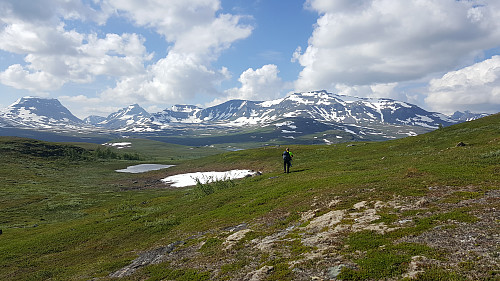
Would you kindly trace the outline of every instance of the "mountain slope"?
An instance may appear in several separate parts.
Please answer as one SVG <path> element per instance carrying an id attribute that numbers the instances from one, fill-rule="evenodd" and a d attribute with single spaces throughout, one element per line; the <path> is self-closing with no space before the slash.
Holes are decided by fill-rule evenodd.
<path id="1" fill-rule="evenodd" d="M 130 121 L 126 127 L 119 128 L 122 132 L 141 133 L 143 137 L 152 137 L 176 143 L 178 138 L 190 135 L 190 145 L 209 145 L 218 143 L 253 142 L 261 143 L 272 142 L 276 144 L 287 143 L 303 144 L 344 142 L 348 140 L 382 140 L 424 133 L 442 126 L 448 126 L 457 122 L 441 114 L 429 112 L 410 104 L 388 99 L 371 99 L 342 96 L 322 91 L 303 93 L 296 93 L 282 99 L 262 102 L 257 101 L 233 100 L 211 107 L 203 109 L 193 106 L 179 105 L 152 115 L 150 119 L 137 117 L 137 121 Z M 255 131 L 261 128 L 272 127 L 276 124 L 295 122 L 294 120 L 309 120 L 295 124 L 295 130 L 286 129 L 275 131 L 268 129 L 265 135 Z M 240 135 L 232 134 L 228 135 L 228 131 L 238 131 Z M 310 127 L 306 124 L 318 124 L 319 126 Z M 101 125 L 106 126 L 105 121 Z"/>
<path id="2" fill-rule="evenodd" d="M 135 104 L 111 114 L 103 121 L 97 124 L 108 129 L 121 130 L 126 130 L 132 127 L 139 127 L 142 125 L 150 123 L 150 114 L 137 104 Z"/>
<path id="3" fill-rule="evenodd" d="M 322 91 L 317 92 L 295 93 L 285 98 L 271 101 L 260 102 L 241 100 L 231 100 L 219 105 L 204 109 L 191 111 L 184 119 L 177 118 L 177 122 L 185 122 L 189 120 L 193 123 L 225 121 L 234 126 L 241 125 L 248 125 L 265 124 L 285 118 L 294 117 L 308 118 L 323 122 L 333 122 L 347 124 L 383 123 L 399 125 L 421 126 L 435 129 L 440 125 L 447 126 L 457 122 L 441 114 L 428 112 L 414 105 L 389 99 L 378 99 L 358 98 L 338 95 Z M 161 117 L 166 118 L 171 111 L 165 111 Z"/>
<path id="4" fill-rule="evenodd" d="M 482 116 L 468 112 L 454 114 L 451 118 L 439 113 L 427 111 L 415 105 L 390 99 L 378 98 L 359 98 L 339 95 L 322 91 L 295 93 L 281 99 L 265 101 L 232 100 L 206 109 L 190 105 L 176 105 L 157 113 L 150 114 L 137 104 L 122 109 L 106 117 L 90 116 L 83 121 L 75 117 L 56 100 L 48 100 L 31 98 L 21 99 L 0 116 L 0 126 L 7 127 L 63 132 L 67 134 L 135 136 L 182 144 L 186 139 L 190 145 L 233 145 L 238 143 L 240 147 L 256 147 L 272 143 L 277 144 L 306 144 L 337 143 L 354 140 L 378 141 L 416 135 Z M 288 128 L 280 128 L 280 124 L 289 124 Z"/>
<path id="5" fill-rule="evenodd" d="M 68 127 L 76 128 L 84 125 L 83 121 L 76 117 L 56 99 L 48 99 L 32 97 L 25 97 L 20 99 L 10 106 L 3 112 L 1 114 L 0 118 L 2 118 L 4 124 L 10 126 L 35 128 L 44 129 Z"/>
<path id="6" fill-rule="evenodd" d="M 115 173 L 115 169 L 123 168 L 128 163 L 110 161 L 84 162 L 48 161 L 44 158 L 14 153 L 8 142 L 0 142 L 0 150 L 7 149 L 11 154 L 0 153 L 2 164 L 0 182 L 3 194 L 0 200 L 0 227 L 3 231 L 0 246 L 0 275 L 6 280 L 25 280 L 29 279 L 116 280 L 110 276 L 123 276 L 121 280 L 306 280 L 312 279 L 373 280 L 415 278 L 422 280 L 493 280 L 498 277 L 498 231 L 500 176 L 498 165 L 500 158 L 500 114 L 451 126 L 413 137 L 383 142 L 361 142 L 323 146 L 289 146 L 295 155 L 291 174 L 282 174 L 281 147 L 269 147 L 226 153 L 185 162 L 167 170 L 131 175 Z M 166 188 L 159 180 L 177 173 L 200 171 L 222 171 L 239 168 L 263 171 L 261 176 L 179 189 Z"/>

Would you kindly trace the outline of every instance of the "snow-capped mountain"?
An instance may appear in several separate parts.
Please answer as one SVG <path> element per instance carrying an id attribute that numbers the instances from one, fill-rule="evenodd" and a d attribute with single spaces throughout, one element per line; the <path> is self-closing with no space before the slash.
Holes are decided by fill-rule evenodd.
<path id="1" fill-rule="evenodd" d="M 95 115 L 91 115 L 83 119 L 83 122 L 86 124 L 90 125 L 94 125 L 94 126 L 106 120 L 106 117 L 99 116 Z"/>
<path id="2" fill-rule="evenodd" d="M 56 99 L 49 99 L 33 97 L 25 97 L 18 100 L 0 113 L 0 117 L 4 126 L 41 129 L 62 128 L 70 129 L 71 128 L 77 128 L 84 125 L 84 122 L 75 116 Z"/>
<path id="3" fill-rule="evenodd" d="M 144 124 L 150 125 L 150 120 L 151 114 L 146 111 L 141 107 L 137 104 L 134 104 L 109 115 L 105 120 L 100 122 L 96 124 L 97 126 L 104 127 L 108 129 L 117 130 L 134 130 L 134 127 L 140 126 Z"/>
<path id="4" fill-rule="evenodd" d="M 63 129 L 77 131 L 81 130 L 132 135 L 137 134 L 144 136 L 179 136 L 188 134 L 192 136 L 223 136 L 229 132 L 241 134 L 239 139 L 257 138 L 268 141 L 279 139 L 296 139 L 308 143 L 315 143 L 366 139 L 367 140 L 380 140 L 418 134 L 482 116 L 470 112 L 456 113 L 450 117 L 439 113 L 429 112 L 413 104 L 384 98 L 359 98 L 334 94 L 323 91 L 295 93 L 284 98 L 268 101 L 231 100 L 215 106 L 203 109 L 192 105 L 176 105 L 157 113 L 149 113 L 137 104 L 122 109 L 106 117 L 90 116 L 81 121 L 55 99 L 23 98 L 19 100 L 0 114 L 0 126 L 53 130 Z M 258 134 L 251 133 L 260 130 Z"/>
<path id="5" fill-rule="evenodd" d="M 261 102 L 241 100 L 232 100 L 210 108 L 193 110 L 186 112 L 181 117 L 176 111 L 166 110 L 158 114 L 153 114 L 154 121 L 162 122 L 164 120 L 187 123 L 202 123 L 207 122 L 224 123 L 235 126 L 242 125 L 264 125 L 285 118 L 299 117 L 308 118 L 323 122 L 332 122 L 348 124 L 383 123 L 397 125 L 419 126 L 434 129 L 441 125 L 446 126 L 457 122 L 442 114 L 429 112 L 415 105 L 390 99 L 379 99 L 358 98 L 333 94 L 322 91 L 295 93 L 282 99 Z"/>
<path id="6" fill-rule="evenodd" d="M 170 109 L 166 109 L 160 112 L 153 114 L 151 120 L 158 124 L 162 124 L 174 122 L 181 123 L 195 123 L 198 121 L 194 117 L 198 112 L 202 110 L 202 109 L 196 106 L 192 105 L 173 105 Z"/>
<path id="7" fill-rule="evenodd" d="M 451 116 L 452 119 L 458 121 L 470 121 L 484 117 L 488 116 L 488 114 L 486 113 L 473 113 L 467 110 L 463 112 L 457 111 L 452 115 Z"/>

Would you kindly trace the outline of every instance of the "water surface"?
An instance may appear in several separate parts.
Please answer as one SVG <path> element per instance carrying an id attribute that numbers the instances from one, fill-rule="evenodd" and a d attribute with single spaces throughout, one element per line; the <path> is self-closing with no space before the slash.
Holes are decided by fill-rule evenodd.
<path id="1" fill-rule="evenodd" d="M 142 164 L 138 165 L 130 166 L 125 169 L 116 170 L 116 172 L 131 173 L 141 173 L 150 171 L 163 169 L 171 167 L 176 165 L 170 165 L 152 164 Z"/>

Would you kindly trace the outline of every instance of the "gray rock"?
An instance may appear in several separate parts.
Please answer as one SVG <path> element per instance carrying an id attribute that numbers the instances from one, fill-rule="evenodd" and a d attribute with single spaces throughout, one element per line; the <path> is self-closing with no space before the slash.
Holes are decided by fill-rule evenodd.
<path id="1" fill-rule="evenodd" d="M 160 263 L 164 257 L 174 250 L 176 246 L 180 245 L 184 243 L 183 241 L 177 241 L 166 246 L 142 253 L 139 257 L 132 261 L 132 263 L 109 275 L 110 277 L 115 278 L 120 278 L 131 275 L 138 269 L 147 265 Z"/>
<path id="2" fill-rule="evenodd" d="M 338 275 L 340 275 L 342 268 L 346 267 L 346 266 L 342 264 L 337 266 L 331 267 L 328 270 L 327 275 L 329 279 L 336 279 Z"/>

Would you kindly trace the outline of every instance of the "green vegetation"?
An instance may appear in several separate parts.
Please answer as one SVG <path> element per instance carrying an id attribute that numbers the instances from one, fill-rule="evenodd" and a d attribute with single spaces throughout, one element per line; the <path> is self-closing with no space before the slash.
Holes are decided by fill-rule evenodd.
<path id="1" fill-rule="evenodd" d="M 200 146 L 196 147 L 173 144 L 168 144 L 163 142 L 147 139 L 128 138 L 124 139 L 116 139 L 107 143 L 131 143 L 130 147 L 121 149 L 119 150 L 121 151 L 133 154 L 140 154 L 143 158 L 142 160 L 176 164 L 180 161 L 190 160 L 221 153 L 225 151 L 224 150 L 208 146 Z"/>
<path id="2" fill-rule="evenodd" d="M 98 145 L 92 144 L 87 144 L 88 149 L 86 149 L 76 145 L 62 144 L 51 144 L 44 142 L 35 140 L 16 138 L 4 138 L 0 150 L 4 155 L 4 157 L 9 155 L 16 156 L 18 154 L 27 155 L 49 159 L 62 159 L 70 161 L 91 161 L 108 159 L 135 160 L 140 160 L 140 156 L 136 153 L 128 153 L 130 152 L 118 153 L 116 150 Z"/>
<path id="3" fill-rule="evenodd" d="M 482 224 L 482 229 L 497 202 L 488 196 L 500 187 L 500 114 L 478 120 L 440 129 L 423 135 L 385 142 L 361 142 L 320 146 L 294 145 L 290 147 L 294 154 L 292 173 L 282 174 L 281 147 L 272 146 L 224 153 L 219 149 L 208 147 L 188 147 L 143 140 L 120 140 L 134 143 L 130 149 L 99 148 L 95 145 L 59 144 L 15 138 L 0 138 L 0 227 L 0 276 L 5 280 L 108 280 L 110 274 L 129 264 L 141 253 L 178 241 L 186 242 L 175 251 L 177 257 L 144 267 L 122 280 L 221 280 L 242 279 L 249 272 L 269 265 L 265 280 L 296 280 L 310 272 L 325 273 L 338 259 L 347 264 L 338 277 L 347 280 L 402 278 L 414 256 L 422 256 L 431 261 L 420 268 L 419 280 L 498 279 L 498 268 L 488 268 L 487 259 L 496 259 L 493 248 L 483 247 L 490 252 L 480 256 L 470 254 L 453 263 L 451 249 L 423 244 L 424 236 Z M 321 259 L 313 259 L 309 255 L 319 249 L 302 241 L 315 234 L 308 233 L 311 219 L 304 221 L 301 215 L 313 209 L 312 218 L 317 218 L 334 210 L 345 210 L 346 214 L 362 213 L 364 209 L 373 208 L 376 201 L 388 202 L 392 200 L 408 202 L 408 206 L 378 208 L 373 224 L 383 224 L 391 230 L 382 233 L 371 230 L 351 230 L 360 222 L 354 217 L 345 216 L 339 225 L 349 229 L 339 233 Z M 261 170 L 264 175 L 226 182 L 219 182 L 177 189 L 167 188 L 158 179 L 183 172 L 241 169 Z M 178 164 L 172 168 L 140 174 L 122 174 L 114 170 L 150 160 L 156 163 Z M 247 223 L 251 230 L 229 250 L 224 242 L 232 232 L 225 229 Z M 256 244 L 286 229 L 285 235 L 276 235 L 277 242 L 265 249 L 256 250 Z M 353 206 L 360 201 L 367 201 L 367 207 L 355 210 Z M 470 264 L 485 267 L 480 271 L 471 273 Z M 320 231 L 329 230 L 336 226 L 324 226 Z M 455 147 L 460 140 L 468 145 Z M 479 239 L 470 246 L 481 246 Z"/>
<path id="4" fill-rule="evenodd" d="M 147 268 L 147 272 L 150 277 L 147 279 L 150 281 L 173 280 L 186 281 L 197 281 L 210 280 L 210 273 L 206 272 L 198 272 L 192 269 L 182 269 L 178 270 L 169 268 L 162 265 L 155 265 Z"/>

